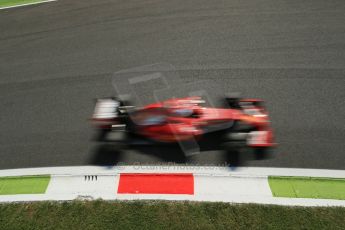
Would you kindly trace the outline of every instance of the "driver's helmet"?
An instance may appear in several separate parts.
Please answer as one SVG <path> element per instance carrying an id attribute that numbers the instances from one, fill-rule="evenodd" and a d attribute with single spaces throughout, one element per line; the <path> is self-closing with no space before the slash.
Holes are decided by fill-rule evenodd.
<path id="1" fill-rule="evenodd" d="M 173 114 L 180 117 L 188 117 L 192 115 L 193 114 L 193 110 L 189 108 L 179 108 L 181 109 L 177 109 L 173 110 Z"/>
<path id="2" fill-rule="evenodd" d="M 162 115 L 152 115 L 154 116 L 147 117 L 147 118 L 142 120 L 140 123 L 140 125 L 148 126 L 149 125 L 158 125 L 164 123 L 166 119 L 166 117 Z"/>

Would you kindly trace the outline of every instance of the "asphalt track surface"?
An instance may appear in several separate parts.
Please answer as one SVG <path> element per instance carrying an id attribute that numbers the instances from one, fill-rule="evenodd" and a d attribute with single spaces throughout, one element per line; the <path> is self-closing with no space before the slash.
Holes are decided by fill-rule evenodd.
<path id="1" fill-rule="evenodd" d="M 117 153 L 92 141 L 94 131 L 87 121 L 93 110 L 93 98 L 115 94 L 111 81 L 115 72 L 156 63 L 168 63 L 175 67 L 182 84 L 209 80 L 213 84 L 203 84 L 204 88 L 209 94 L 236 91 L 250 97 L 260 97 L 266 100 L 279 147 L 275 150 L 273 158 L 261 161 L 248 161 L 246 165 L 257 166 L 345 169 L 345 12 L 345 0 L 268 0 L 246 1 L 240 0 L 218 1 L 164 1 L 154 0 L 148 1 L 61 0 L 52 3 L 0 11 L 0 169 L 28 167 L 100 164 L 157 164 L 171 162 L 185 162 L 181 157 L 165 149 L 155 148 Z M 220 165 L 227 161 L 227 156 L 220 152 L 211 150 L 187 159 L 190 164 Z M 150 94 L 150 89 L 141 89 L 140 95 Z M 175 81 L 171 79 L 172 88 Z"/>

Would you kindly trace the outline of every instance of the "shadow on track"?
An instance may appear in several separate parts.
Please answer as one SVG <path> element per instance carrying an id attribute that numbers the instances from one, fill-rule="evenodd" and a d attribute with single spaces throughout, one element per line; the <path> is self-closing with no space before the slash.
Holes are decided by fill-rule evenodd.
<path id="1" fill-rule="evenodd" d="M 182 150 L 178 144 L 160 145 L 142 145 L 128 146 L 124 149 L 119 150 L 118 146 L 115 143 L 110 142 L 106 143 L 99 143 L 94 149 L 91 157 L 88 163 L 92 165 L 105 166 L 125 165 L 140 164 L 144 165 L 148 163 L 152 164 L 152 162 L 140 162 L 131 160 L 131 158 L 126 156 L 130 151 L 134 151 L 138 153 L 151 156 L 159 160 L 156 164 L 169 164 L 173 163 L 178 164 L 199 165 L 193 159 L 193 155 L 191 156 L 186 155 Z M 221 140 L 218 135 L 209 134 L 198 143 L 200 150 L 199 155 L 206 151 L 217 151 L 221 152 L 222 159 L 223 163 L 220 165 L 225 166 L 234 167 L 245 166 L 248 161 L 255 160 L 263 160 L 271 158 L 270 152 L 256 152 L 251 149 L 244 149 L 228 151 L 223 150 Z M 208 165 L 215 165 L 215 162 L 209 162 Z"/>
<path id="2" fill-rule="evenodd" d="M 94 148 L 91 158 L 88 163 L 92 165 L 105 166 L 113 166 L 119 164 L 120 161 L 121 163 L 121 159 L 122 151 L 117 150 L 114 145 L 110 144 L 100 144 Z"/>
<path id="3" fill-rule="evenodd" d="M 92 156 L 88 164 L 94 165 L 105 166 L 112 166 L 120 164 L 136 164 L 140 163 L 141 164 L 145 164 L 145 162 L 134 162 L 129 159 L 125 159 L 124 155 L 128 153 L 129 150 L 137 152 L 141 154 L 153 156 L 163 162 L 167 162 L 179 164 L 183 164 L 187 163 L 187 158 L 178 146 L 170 146 L 172 145 L 166 146 L 139 146 L 131 147 L 130 149 L 118 150 L 115 144 L 109 143 L 105 144 L 100 144 L 96 147 L 92 153 Z"/>

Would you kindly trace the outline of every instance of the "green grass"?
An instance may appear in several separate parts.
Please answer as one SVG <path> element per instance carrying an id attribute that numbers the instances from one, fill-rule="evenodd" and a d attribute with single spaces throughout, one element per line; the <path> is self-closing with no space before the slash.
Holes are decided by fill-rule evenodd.
<path id="1" fill-rule="evenodd" d="M 272 194 L 277 197 L 286 197 L 307 198 L 334 199 L 345 200 L 345 179 L 323 178 L 301 177 L 269 177 L 269 184 L 271 188 Z"/>
<path id="2" fill-rule="evenodd" d="M 14 6 L 23 4 L 34 3 L 41 2 L 44 0 L 0 0 L 0 8 L 5 7 Z"/>
<path id="3" fill-rule="evenodd" d="M 50 180 L 50 176 L 26 176 L 24 177 L 0 177 L 0 195 L 24 194 L 38 194 L 45 193 L 45 192 Z"/>
<path id="4" fill-rule="evenodd" d="M 108 202 L 100 201 L 51 202 L 19 203 L 0 204 L 0 229 L 80 229 L 84 230 L 93 229 L 119 229 L 123 230 L 128 229 L 238 229 L 341 229 L 345 226 L 345 208 L 318 208 L 273 206 L 255 205 L 234 205 L 226 203 L 190 202 L 147 201 L 119 202 Z"/>

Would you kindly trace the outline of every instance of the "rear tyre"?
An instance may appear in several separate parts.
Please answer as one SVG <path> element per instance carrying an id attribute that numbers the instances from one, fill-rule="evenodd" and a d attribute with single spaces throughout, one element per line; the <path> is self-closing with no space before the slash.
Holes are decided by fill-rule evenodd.
<path id="1" fill-rule="evenodd" d="M 116 150 L 121 150 L 127 148 L 128 144 L 128 133 L 124 131 L 120 131 L 116 132 L 108 132 L 106 136 L 106 140 L 107 142 L 111 142 L 114 148 L 118 149 Z"/>
<path id="2" fill-rule="evenodd" d="M 96 139 L 97 141 L 102 142 L 106 141 L 106 138 L 107 134 L 112 130 L 110 129 L 99 129 L 97 134 Z"/>

